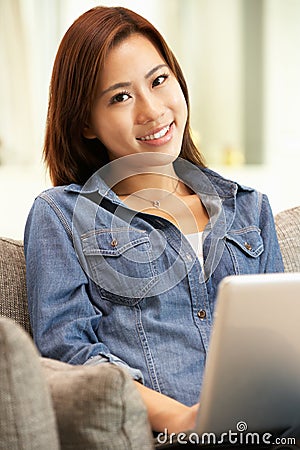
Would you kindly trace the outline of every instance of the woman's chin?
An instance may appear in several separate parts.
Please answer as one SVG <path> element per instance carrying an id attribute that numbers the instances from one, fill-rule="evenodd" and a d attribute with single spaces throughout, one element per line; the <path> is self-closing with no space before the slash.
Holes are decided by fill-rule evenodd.
<path id="1" fill-rule="evenodd" d="M 162 150 L 158 151 L 151 151 L 129 155 L 123 158 L 122 159 L 122 164 L 128 165 L 132 167 L 142 167 L 144 168 L 149 167 L 149 168 L 165 166 L 169 165 L 175 161 L 178 156 L 178 152 L 174 153 L 168 152 L 164 152 Z"/>

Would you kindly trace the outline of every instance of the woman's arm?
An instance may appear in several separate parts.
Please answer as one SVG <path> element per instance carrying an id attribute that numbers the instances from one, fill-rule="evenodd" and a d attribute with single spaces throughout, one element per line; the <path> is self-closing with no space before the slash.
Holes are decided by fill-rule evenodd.
<path id="1" fill-rule="evenodd" d="M 194 429 L 197 412 L 200 404 L 196 404 L 191 407 L 189 407 L 175 400 L 160 393 L 148 388 L 135 380 L 136 386 L 147 408 L 149 421 L 153 431 L 161 432 L 166 429 L 168 434 L 183 431 Z"/>
<path id="2" fill-rule="evenodd" d="M 137 369 L 130 367 L 116 356 L 110 350 L 103 342 L 99 341 L 97 330 L 103 318 L 102 312 L 99 308 L 95 308 L 90 299 L 88 278 L 81 266 L 73 245 L 72 222 L 72 214 L 66 215 L 65 199 L 62 207 L 49 195 L 36 199 L 29 215 L 26 225 L 24 240 L 29 313 L 35 342 L 42 355 L 74 364 L 101 364 L 106 362 L 116 364 L 126 368 L 135 380 L 142 380 L 142 373 Z"/>
<path id="3" fill-rule="evenodd" d="M 261 230 L 261 234 L 264 244 L 264 251 L 261 256 L 261 273 L 276 272 L 283 272 L 284 268 L 280 249 L 277 237 L 274 219 L 270 204 L 267 196 L 264 193 L 261 197 L 260 217 L 259 226 Z"/>

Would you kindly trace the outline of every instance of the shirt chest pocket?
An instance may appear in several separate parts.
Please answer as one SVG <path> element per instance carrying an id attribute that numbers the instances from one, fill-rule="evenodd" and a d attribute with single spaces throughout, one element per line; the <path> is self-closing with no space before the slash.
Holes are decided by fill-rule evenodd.
<path id="1" fill-rule="evenodd" d="M 155 268 L 152 255 L 151 243 L 146 232 L 129 228 L 107 229 L 94 230 L 81 236 L 82 249 L 89 277 L 99 286 L 101 293 L 106 299 L 121 303 L 135 304 L 139 299 L 144 297 L 155 282 Z"/>
<path id="2" fill-rule="evenodd" d="M 258 270 L 259 267 L 260 257 L 264 250 L 263 240 L 261 236 L 259 228 L 254 226 L 238 230 L 231 230 L 226 236 L 226 244 L 234 263 L 237 273 L 252 273 Z"/>

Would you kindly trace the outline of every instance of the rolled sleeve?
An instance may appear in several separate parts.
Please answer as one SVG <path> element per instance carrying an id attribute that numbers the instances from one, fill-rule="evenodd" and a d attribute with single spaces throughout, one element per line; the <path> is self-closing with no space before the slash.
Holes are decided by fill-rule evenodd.
<path id="1" fill-rule="evenodd" d="M 106 357 L 99 355 L 90 357 L 84 364 L 87 365 L 97 365 L 105 363 L 109 363 L 123 367 L 124 369 L 128 371 L 133 380 L 140 381 L 143 385 L 144 383 L 144 378 L 141 371 L 139 369 L 135 369 L 130 367 L 117 357 L 111 354 L 107 357 Z"/>

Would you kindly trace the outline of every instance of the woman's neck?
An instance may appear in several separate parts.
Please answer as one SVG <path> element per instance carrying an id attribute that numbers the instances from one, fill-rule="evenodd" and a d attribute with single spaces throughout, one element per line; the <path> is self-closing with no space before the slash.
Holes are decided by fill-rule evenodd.
<path id="1" fill-rule="evenodd" d="M 178 183 L 178 178 L 173 166 L 174 158 L 172 155 L 156 153 L 143 153 L 130 155 L 111 161 L 106 167 L 106 173 L 108 184 L 118 196 L 126 196 L 142 190 L 158 190 L 172 192 Z"/>
<path id="2" fill-rule="evenodd" d="M 131 176 L 121 181 L 115 185 L 113 189 L 118 196 L 127 196 L 131 194 L 142 190 L 146 191 L 148 190 L 152 190 L 173 192 L 175 188 L 178 184 L 178 178 L 175 173 L 169 174 L 145 173 Z"/>

